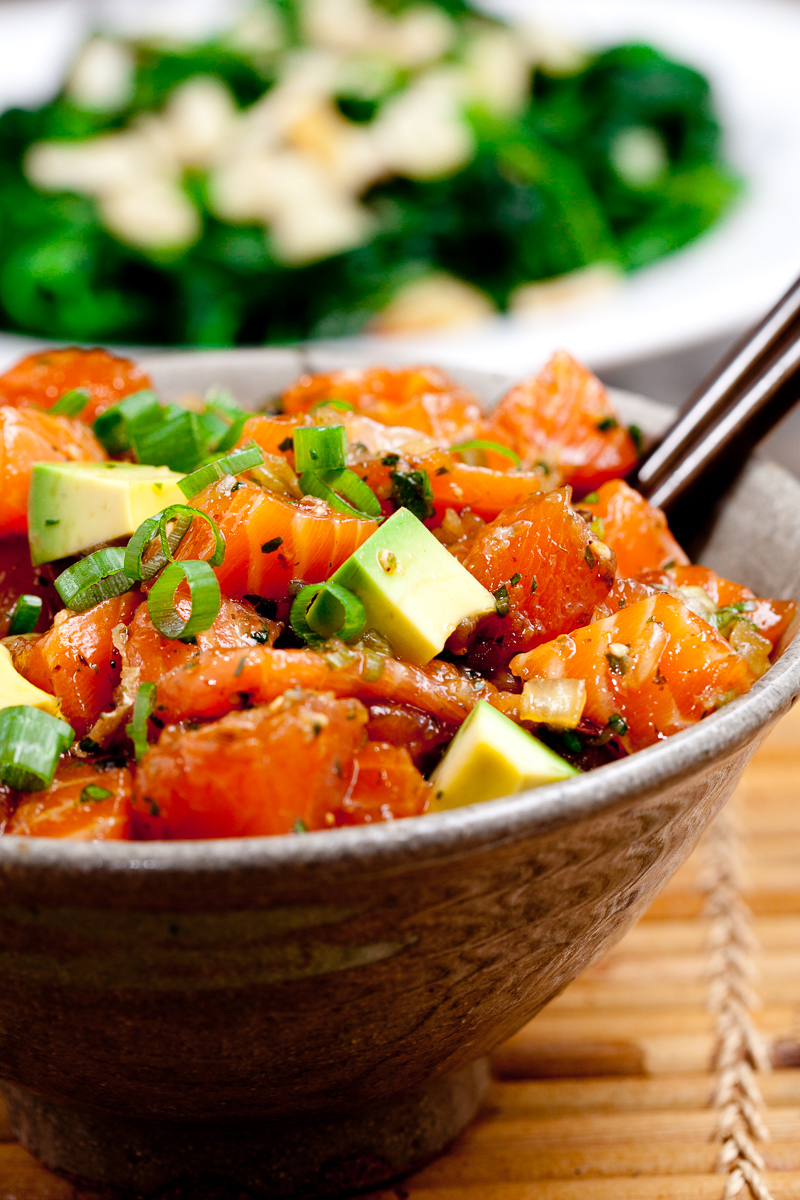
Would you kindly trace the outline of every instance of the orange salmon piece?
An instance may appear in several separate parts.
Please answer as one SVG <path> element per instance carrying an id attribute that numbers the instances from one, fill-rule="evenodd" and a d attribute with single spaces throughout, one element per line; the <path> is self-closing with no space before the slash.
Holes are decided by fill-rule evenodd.
<path id="1" fill-rule="evenodd" d="M 77 738 L 83 737 L 99 716 L 111 706 L 112 695 L 121 677 L 121 656 L 113 644 L 112 633 L 116 626 L 130 622 L 141 597 L 135 593 L 127 593 L 104 601 L 81 614 L 62 609 L 49 631 L 35 641 L 21 638 L 8 644 L 16 669 L 32 683 L 53 695 L 60 701 L 63 719 L 73 727 Z"/>
<path id="2" fill-rule="evenodd" d="M 23 594 L 34 595 L 42 598 L 43 606 L 37 626 L 41 631 L 51 624 L 56 611 L 63 606 L 52 582 L 52 574 L 48 566 L 35 567 L 31 564 L 28 540 L 22 537 L 0 539 L 0 638 L 7 635 L 11 614 L 18 599 Z"/>
<path id="3" fill-rule="evenodd" d="M 67 392 L 80 388 L 89 391 L 89 400 L 81 415 L 82 421 L 91 422 L 103 411 L 126 396 L 152 386 L 149 378 L 143 370 L 130 360 L 113 355 L 101 348 L 85 349 L 73 347 L 48 351 L 25 358 L 0 377 L 0 403 L 20 408 L 31 405 L 48 410 Z"/>
<path id="4" fill-rule="evenodd" d="M 65 759 L 59 764 L 51 786 L 41 791 L 20 794 L 17 807 L 3 832 L 10 835 L 65 838 L 75 840 L 124 840 L 129 839 L 133 782 L 131 772 L 125 768 L 100 768 L 88 761 Z"/>
<path id="5" fill-rule="evenodd" d="M 627 750 L 635 752 L 694 724 L 730 700 L 748 691 L 755 679 L 751 669 L 719 633 L 674 597 L 661 593 L 635 603 L 606 618 L 558 638 L 512 660 L 509 668 L 524 679 L 565 678 L 584 680 L 588 692 L 584 716 L 602 728 L 613 714 L 621 714 L 629 729 L 621 739 Z"/>
<path id="6" fill-rule="evenodd" d="M 90 429 L 79 421 L 38 411 L 33 408 L 19 409 L 4 405 L 0 410 L 0 536 L 23 535 L 27 532 L 28 495 L 33 464 L 37 462 L 86 461 L 104 461 L 105 454 Z"/>
<path id="7" fill-rule="evenodd" d="M 407 750 L 392 744 L 371 741 L 355 754 L 355 774 L 352 786 L 341 805 L 334 813 L 337 825 L 358 825 L 403 818 L 422 814 L 428 806 L 432 788 L 415 766 Z"/>
<path id="8" fill-rule="evenodd" d="M 602 484 L 597 490 L 597 500 L 582 499 L 581 505 L 603 521 L 603 539 L 616 555 L 619 574 L 624 577 L 638 576 L 645 571 L 662 569 L 667 563 L 685 565 L 689 563 L 689 558 L 670 532 L 665 514 L 651 505 L 641 495 L 621 479 Z"/>
<path id="9" fill-rule="evenodd" d="M 692 564 L 676 566 L 667 570 L 643 572 L 640 578 L 642 583 L 657 588 L 701 587 L 717 607 L 721 608 L 747 601 L 752 602 L 754 608 L 746 610 L 745 615 L 776 648 L 796 620 L 798 606 L 794 600 L 776 600 L 758 597 L 746 586 L 725 579 L 709 568 Z"/>
<path id="10" fill-rule="evenodd" d="M 479 532 L 463 564 L 488 590 L 497 594 L 499 589 L 506 588 L 499 602 L 508 606 L 506 615 L 488 616 L 481 621 L 469 655 L 471 665 L 494 669 L 505 666 L 511 656 L 588 623 L 597 604 L 606 597 L 614 581 L 614 555 L 596 539 L 586 522 L 571 505 L 568 487 L 538 496 L 504 512 Z"/>
<path id="11" fill-rule="evenodd" d="M 405 748 L 416 766 L 424 766 L 438 747 L 452 738 L 456 731 L 456 727 L 412 706 L 394 703 L 390 701 L 374 701 L 368 704 L 369 720 L 367 731 L 370 740 Z"/>
<path id="12" fill-rule="evenodd" d="M 139 682 L 156 682 L 177 666 L 184 666 L 204 650 L 224 650 L 261 644 L 271 645 L 280 630 L 278 623 L 260 617 L 251 607 L 223 598 L 218 615 L 210 628 L 196 635 L 196 645 L 188 644 L 177 639 L 163 636 L 153 625 L 146 604 L 139 605 L 130 624 L 125 654 L 128 665 L 139 672 Z M 191 615 L 189 597 L 177 596 L 176 607 L 185 620 Z"/>
<path id="13" fill-rule="evenodd" d="M 565 483 L 570 483 L 579 494 L 592 490 L 608 479 L 626 475 L 637 462 L 636 447 L 627 429 L 620 424 L 603 383 L 565 352 L 559 350 L 536 377 L 520 383 L 506 395 L 485 423 L 483 437 L 511 447 L 529 468 L 537 459 L 558 467 Z"/>
<path id="14" fill-rule="evenodd" d="M 283 396 L 283 409 L 286 414 L 307 413 L 328 399 L 341 399 L 355 410 L 383 424 L 416 429 L 447 444 L 453 444 L 479 437 L 482 422 L 482 411 L 476 396 L 437 368 L 429 366 L 406 368 L 352 368 L 319 375 L 303 375 Z"/>
<path id="15" fill-rule="evenodd" d="M 134 801 L 134 836 L 141 838 L 201 838 L 283 834 L 299 828 L 320 829 L 335 825 L 335 811 L 341 807 L 355 778 L 354 757 L 365 741 L 366 709 L 355 699 L 338 699 L 331 695 L 295 693 L 268 707 L 230 714 L 213 723 L 191 731 L 169 727 L 142 760 L 137 771 Z"/>
<path id="16" fill-rule="evenodd" d="M 302 579 L 308 582 L 320 582 L 328 578 L 377 528 L 375 520 L 354 518 L 334 511 L 323 501 L 310 496 L 298 501 L 271 492 L 249 481 L 240 481 L 233 493 L 222 481 L 210 485 L 192 501 L 193 506 L 208 514 L 216 523 L 225 541 L 226 549 L 224 562 L 215 569 L 224 594 L 238 600 L 249 594 L 276 599 L 286 595 L 290 579 Z M 178 559 L 209 558 L 213 551 L 213 538 L 205 522 L 196 521 L 175 552 Z"/>
<path id="17" fill-rule="evenodd" d="M 212 719 L 236 709 L 270 702 L 292 688 L 330 692 L 340 696 L 357 696 L 365 700 L 379 699 L 409 705 L 452 725 L 460 725 L 479 699 L 489 699 L 497 690 L 483 679 L 474 679 L 451 663 L 435 660 L 424 668 L 339 643 L 330 642 L 330 652 L 261 647 L 229 651 L 205 651 L 184 667 L 176 667 L 157 684 L 156 714 L 168 724 L 190 719 Z"/>

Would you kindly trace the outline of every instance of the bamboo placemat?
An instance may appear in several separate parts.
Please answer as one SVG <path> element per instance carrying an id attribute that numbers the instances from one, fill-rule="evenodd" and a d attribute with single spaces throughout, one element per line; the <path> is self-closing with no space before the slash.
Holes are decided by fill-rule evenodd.
<path id="1" fill-rule="evenodd" d="M 750 764 L 733 801 L 700 847 L 625 939 L 495 1054 L 495 1079 L 482 1113 L 447 1154 L 402 1184 L 373 1194 L 368 1200 L 734 1200 L 800 1200 L 800 788 L 800 705 L 771 736 Z M 0 1200 L 94 1200 L 45 1170 L 14 1142 L 0 1115 Z"/>

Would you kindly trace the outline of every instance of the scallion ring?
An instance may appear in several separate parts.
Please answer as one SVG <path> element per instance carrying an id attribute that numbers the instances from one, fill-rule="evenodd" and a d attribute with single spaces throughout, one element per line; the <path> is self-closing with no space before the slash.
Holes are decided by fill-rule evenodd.
<path id="1" fill-rule="evenodd" d="M 93 607 L 99 603 L 130 590 L 133 581 L 124 568 L 126 551 L 120 547 L 107 547 L 94 552 L 66 569 L 54 581 L 55 587 L 65 606 L 76 612 L 81 612 Z"/>
<path id="2" fill-rule="evenodd" d="M 17 790 L 26 791 L 42 790 L 51 784 L 59 758 L 71 746 L 74 739 L 74 731 L 67 723 L 31 706 L 13 706 L 0 710 L 0 782 Z"/>
<path id="3" fill-rule="evenodd" d="M 190 528 L 195 517 L 204 520 L 210 527 L 215 543 L 214 551 L 208 561 L 211 566 L 221 565 L 226 551 L 224 540 L 215 522 L 205 513 L 190 506 L 177 504 L 170 506 L 142 523 L 131 538 L 125 552 L 125 570 L 132 580 L 150 580 L 169 562 L 174 561 L 174 552 Z M 155 535 L 159 536 L 161 547 L 147 560 L 142 559 Z M 170 522 L 174 522 L 172 530 L 167 529 Z"/>
<path id="4" fill-rule="evenodd" d="M 134 702 L 131 721 L 126 725 L 126 732 L 133 743 L 136 761 L 140 761 L 148 748 L 147 728 L 149 719 L 154 709 L 156 694 L 156 685 L 152 681 L 140 685 Z"/>
<path id="5" fill-rule="evenodd" d="M 309 585 L 301 590 L 293 602 L 290 613 L 290 622 L 295 633 L 311 644 L 336 637 L 346 641 L 355 637 L 363 630 L 366 620 L 364 605 L 358 597 L 339 585 L 328 582 Z"/>
<path id="6" fill-rule="evenodd" d="M 319 472 L 320 479 L 335 493 L 349 503 L 360 513 L 376 518 L 381 516 L 381 505 L 375 494 L 366 482 L 350 469 L 340 469 Z"/>
<path id="7" fill-rule="evenodd" d="M 315 496 L 325 501 L 331 508 L 348 516 L 360 519 L 366 519 L 373 515 L 355 507 L 339 496 L 325 480 L 324 476 L 329 474 L 336 475 L 342 474 L 345 472 L 326 472 L 306 471 L 299 477 L 299 486 L 305 494 Z"/>
<path id="8" fill-rule="evenodd" d="M 313 413 L 323 407 L 330 407 L 340 411 L 344 411 L 355 412 L 354 406 L 348 402 L 336 397 L 332 397 L 318 401 L 308 410 L 309 414 Z"/>
<path id="9" fill-rule="evenodd" d="M 298 426 L 293 433 L 295 461 L 295 468 L 298 474 L 308 471 L 321 471 L 346 467 L 347 439 L 345 427 L 341 425 L 307 427 Z"/>
<path id="10" fill-rule="evenodd" d="M 518 468 L 521 461 L 519 456 L 509 448 L 493 441 L 481 439 L 473 439 L 451 447 L 450 452 L 454 454 L 461 454 L 472 450 L 490 451 L 501 455 L 512 461 Z"/>
<path id="11" fill-rule="evenodd" d="M 263 452 L 255 441 L 251 441 L 248 445 L 229 454 L 214 459 L 177 482 L 178 486 L 187 498 L 190 499 L 211 484 L 227 475 L 236 475 L 264 463 Z"/>
<path id="12" fill-rule="evenodd" d="M 33 632 L 42 611 L 43 603 L 41 596 L 23 594 L 18 597 L 10 616 L 7 636 L 21 635 Z"/>
<path id="13" fill-rule="evenodd" d="M 161 422 L 163 410 L 155 393 L 147 389 L 133 394 L 107 409 L 96 418 L 92 426 L 95 434 L 108 453 L 119 454 L 130 448 L 132 432 L 141 426 Z"/>
<path id="14" fill-rule="evenodd" d="M 148 611 L 153 624 L 160 633 L 167 637 L 189 642 L 198 633 L 206 631 L 214 622 L 221 606 L 221 594 L 218 581 L 209 563 L 199 560 L 186 560 L 168 564 L 153 587 L 148 597 Z M 184 580 L 189 586 L 191 613 L 187 620 L 182 619 L 175 602 L 175 593 Z"/>
<path id="15" fill-rule="evenodd" d="M 64 393 L 49 411 L 54 415 L 60 415 L 74 418 L 79 416 L 90 399 L 90 392 L 84 388 L 77 388 Z"/>

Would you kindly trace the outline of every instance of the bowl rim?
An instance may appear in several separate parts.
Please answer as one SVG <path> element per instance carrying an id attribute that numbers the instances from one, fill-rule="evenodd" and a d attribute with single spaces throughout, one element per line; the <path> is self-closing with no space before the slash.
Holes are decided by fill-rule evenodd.
<path id="1" fill-rule="evenodd" d="M 635 754 L 571 778 L 471 806 L 378 824 L 284 835 L 164 841 L 87 841 L 3 835 L 0 839 L 0 869 L 57 870 L 82 873 L 158 872 L 227 871 L 249 868 L 280 876 L 281 872 L 346 872 L 358 865 L 383 872 L 476 853 L 492 847 L 543 834 L 642 799 L 648 799 L 693 776 L 700 778 L 752 743 L 800 698 L 800 632 L 752 689 L 697 724 Z M 767 465 L 800 492 L 800 483 L 785 469 L 756 456 L 759 465 Z M 618 397 L 640 402 L 645 398 L 616 391 Z M 174 358 L 195 359 L 203 354 L 180 352 Z"/>

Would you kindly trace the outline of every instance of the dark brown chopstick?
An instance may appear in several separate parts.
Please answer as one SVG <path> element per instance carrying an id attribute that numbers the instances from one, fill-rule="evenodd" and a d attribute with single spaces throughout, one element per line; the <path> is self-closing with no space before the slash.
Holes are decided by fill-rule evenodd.
<path id="1" fill-rule="evenodd" d="M 768 354 L 786 335 L 800 319 L 800 279 L 798 279 L 761 322 L 741 338 L 688 400 L 676 422 L 658 444 L 639 465 L 637 476 L 640 490 L 651 492 L 707 426 L 726 412 L 748 380 L 757 372 Z"/>
<path id="2" fill-rule="evenodd" d="M 736 471 L 752 448 L 794 404 L 800 394 L 800 282 L 799 278 L 763 321 L 736 344 L 711 375 L 692 396 L 667 434 L 641 461 L 630 482 L 657 506 L 668 508 L 702 484 L 704 475 L 711 473 L 716 479 Z"/>

